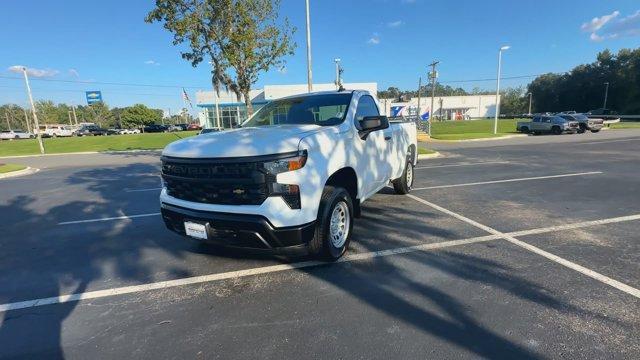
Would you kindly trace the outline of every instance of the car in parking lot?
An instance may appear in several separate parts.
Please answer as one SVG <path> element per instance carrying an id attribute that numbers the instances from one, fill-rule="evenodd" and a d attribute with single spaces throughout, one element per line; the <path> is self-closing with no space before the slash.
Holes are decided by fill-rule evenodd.
<path id="1" fill-rule="evenodd" d="M 35 136 L 34 134 L 23 131 L 23 130 L 16 129 L 14 130 L 9 130 L 1 131 L 0 134 L 0 140 L 6 140 L 25 139 L 34 138 Z"/>
<path id="2" fill-rule="evenodd" d="M 108 130 L 100 127 L 96 125 L 84 125 L 78 129 L 76 133 L 77 135 L 78 136 L 104 136 L 108 135 Z"/>
<path id="3" fill-rule="evenodd" d="M 146 133 L 154 133 L 167 132 L 168 130 L 167 126 L 163 125 L 154 124 L 143 127 L 143 131 Z"/>
<path id="4" fill-rule="evenodd" d="M 192 130 L 190 131 L 197 130 L 201 130 L 202 128 L 201 124 L 193 123 L 187 126 L 187 130 Z"/>
<path id="5" fill-rule="evenodd" d="M 546 115 L 535 115 L 531 121 L 525 121 L 517 122 L 516 128 L 518 132 L 535 134 L 548 133 L 559 135 L 565 133 L 576 133 L 579 129 L 579 125 L 577 121 L 571 121 L 555 115 L 550 116 Z"/>
<path id="6" fill-rule="evenodd" d="M 577 121 L 579 126 L 578 133 L 584 133 L 587 131 L 591 131 L 592 133 L 596 133 L 600 131 L 604 125 L 604 121 L 601 119 L 591 119 L 583 114 L 579 114 L 574 112 L 573 114 L 567 113 L 561 113 L 557 115 L 561 117 L 568 121 Z"/>
<path id="7" fill-rule="evenodd" d="M 170 125 L 167 127 L 167 131 L 172 132 L 183 131 L 183 128 L 181 126 L 175 125 Z"/>
<path id="8" fill-rule="evenodd" d="M 70 137 L 76 135 L 76 131 L 77 131 L 75 127 L 70 125 L 51 124 L 39 125 L 40 133 L 42 137 Z"/>
<path id="9" fill-rule="evenodd" d="M 161 153 L 163 188 L 160 197 L 162 215 L 167 228 L 180 234 L 226 246 L 267 250 L 302 249 L 332 261 L 342 256 L 348 247 L 352 232 L 353 220 L 361 213 L 361 204 L 391 182 L 397 194 L 406 194 L 411 190 L 417 158 L 417 125 L 412 121 L 391 122 L 380 114 L 380 107 L 369 91 L 333 91 L 292 96 L 274 100 L 263 107 L 238 129 L 188 138 L 169 144 Z"/>

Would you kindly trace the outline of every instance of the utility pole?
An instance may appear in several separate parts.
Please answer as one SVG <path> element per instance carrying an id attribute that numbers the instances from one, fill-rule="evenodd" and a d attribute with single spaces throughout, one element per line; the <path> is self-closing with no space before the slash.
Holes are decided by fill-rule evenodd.
<path id="1" fill-rule="evenodd" d="M 439 61 L 434 61 L 428 66 L 431 66 L 432 70 L 429 75 L 429 77 L 431 80 L 432 89 L 431 104 L 430 112 L 429 117 L 429 122 L 428 133 L 430 137 L 432 132 L 432 130 L 431 132 L 432 124 L 432 123 L 435 118 L 434 104 L 435 96 L 436 83 L 437 77 L 436 67 L 439 63 Z"/>
<path id="2" fill-rule="evenodd" d="M 71 114 L 71 111 L 68 111 L 68 116 L 69 124 L 72 125 L 73 125 Z"/>
<path id="3" fill-rule="evenodd" d="M 7 124 L 7 127 L 10 132 L 11 130 L 11 128 L 9 120 L 8 111 L 5 111 L 5 116 Z"/>
<path id="4" fill-rule="evenodd" d="M 418 95 L 417 112 L 417 123 L 419 124 L 421 121 L 421 109 L 420 111 L 421 103 L 421 95 L 422 79 L 423 78 L 419 77 Z"/>
<path id="5" fill-rule="evenodd" d="M 72 105 L 72 111 L 75 125 L 78 125 L 77 117 L 76 114 L 75 107 L 76 106 Z"/>
<path id="6" fill-rule="evenodd" d="M 532 93 L 530 92 L 528 93 L 529 97 L 529 108 L 528 115 L 531 115 L 532 113 Z"/>
<path id="7" fill-rule="evenodd" d="M 307 53 L 307 68 L 308 88 L 308 92 L 313 92 L 312 75 L 312 69 L 311 46 L 310 22 L 309 0 L 306 0 L 306 31 Z"/>
<path id="8" fill-rule="evenodd" d="M 335 74 L 336 78 L 335 79 L 336 89 L 339 90 L 341 86 L 340 75 L 340 63 L 341 59 L 340 58 L 336 58 L 335 60 L 334 58 L 335 66 Z"/>
<path id="9" fill-rule="evenodd" d="M 606 85 L 605 92 L 604 100 L 603 109 L 606 109 L 608 96 L 609 84 L 609 82 L 605 82 L 604 84 Z"/>
<path id="10" fill-rule="evenodd" d="M 38 120 L 34 102 L 32 97 L 31 90 L 28 79 L 27 70 L 24 66 L 22 69 L 25 81 L 27 91 L 29 100 L 31 105 L 32 115 L 34 119 L 34 126 L 36 133 L 40 151 L 41 154 L 44 154 L 44 146 L 42 140 L 41 134 L 40 133 Z"/>
<path id="11" fill-rule="evenodd" d="M 27 108 L 21 108 L 23 109 L 26 125 L 28 134 L 29 133 L 31 133 L 31 128 L 30 123 L 26 109 Z"/>

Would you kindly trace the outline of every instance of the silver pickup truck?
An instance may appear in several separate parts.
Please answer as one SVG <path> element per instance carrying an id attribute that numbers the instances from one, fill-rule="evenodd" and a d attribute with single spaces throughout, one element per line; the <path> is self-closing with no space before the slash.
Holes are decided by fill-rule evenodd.
<path id="1" fill-rule="evenodd" d="M 577 121 L 579 126 L 578 133 L 585 133 L 587 130 L 593 133 L 599 132 L 602 128 L 604 123 L 603 119 L 594 118 L 590 118 L 583 114 L 576 113 L 572 114 L 564 113 L 557 114 L 566 120 L 571 121 Z"/>
<path id="2" fill-rule="evenodd" d="M 531 121 L 521 122 L 517 122 L 517 131 L 524 133 L 540 134 L 541 133 L 550 133 L 558 135 L 565 133 L 576 133 L 579 129 L 579 123 L 576 121 L 569 121 L 559 116 L 535 115 Z"/>

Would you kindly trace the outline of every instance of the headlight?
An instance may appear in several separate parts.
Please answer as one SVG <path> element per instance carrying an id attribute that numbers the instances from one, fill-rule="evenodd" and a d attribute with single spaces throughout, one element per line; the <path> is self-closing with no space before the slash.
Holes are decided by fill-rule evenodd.
<path id="1" fill-rule="evenodd" d="M 305 165 L 307 158 L 307 154 L 306 150 L 300 152 L 294 156 L 273 161 L 264 163 L 264 167 L 270 174 L 274 175 L 286 172 L 291 171 L 297 170 L 301 168 Z"/>

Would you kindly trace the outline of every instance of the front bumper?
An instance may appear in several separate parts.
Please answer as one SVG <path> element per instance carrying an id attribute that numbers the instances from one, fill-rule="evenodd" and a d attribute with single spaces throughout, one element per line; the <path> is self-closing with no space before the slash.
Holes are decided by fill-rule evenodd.
<path id="1" fill-rule="evenodd" d="M 315 230 L 315 222 L 291 227 L 275 228 L 265 217 L 258 215 L 224 213 L 193 210 L 162 203 L 161 208 L 162 217 L 168 229 L 182 235 L 186 236 L 184 225 L 185 221 L 200 223 L 205 225 L 208 239 L 203 241 L 227 247 L 263 250 L 283 250 L 289 248 L 296 248 L 305 247 L 312 238 Z"/>

